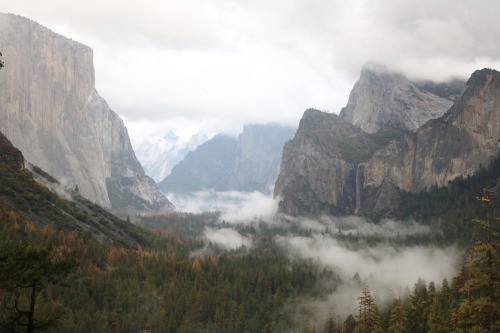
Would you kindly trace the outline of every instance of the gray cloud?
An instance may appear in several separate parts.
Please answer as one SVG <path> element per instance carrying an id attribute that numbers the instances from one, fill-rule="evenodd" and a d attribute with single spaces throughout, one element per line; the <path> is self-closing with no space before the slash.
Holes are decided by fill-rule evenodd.
<path id="1" fill-rule="evenodd" d="M 496 24 L 500 3 L 495 0 L 461 1 L 360 0 L 350 1 L 294 0 L 256 1 L 226 0 L 149 1 L 139 4 L 128 1 L 71 1 L 55 0 L 45 4 L 32 0 L 2 2 L 3 10 L 25 15 L 57 31 L 91 46 L 94 50 L 97 88 L 113 109 L 127 118 L 127 122 L 147 122 L 162 123 L 165 130 L 183 131 L 179 124 L 190 122 L 189 126 L 201 128 L 208 124 L 216 131 L 228 131 L 245 123 L 280 122 L 296 126 L 304 110 L 310 107 L 337 112 L 347 103 L 348 94 L 359 75 L 362 65 L 369 61 L 384 63 L 391 69 L 402 71 L 412 78 L 442 80 L 455 76 L 467 77 L 476 69 L 484 67 L 500 68 L 500 25 Z"/>
<path id="2" fill-rule="evenodd" d="M 15 3 L 3 5 L 4 10 L 30 17 L 48 26 L 70 31 L 74 34 L 93 41 L 101 40 L 114 45 L 128 45 L 129 48 L 134 49 L 134 43 L 146 42 L 162 48 L 204 48 L 216 46 L 218 42 L 217 34 L 215 30 L 216 18 L 209 7 L 195 0 L 174 1 L 176 0 L 148 1 L 139 4 L 133 1 L 119 1 L 105 0 L 101 1 L 97 0 L 77 1 L 53 0 L 48 3 L 41 3 L 35 0 L 22 0 Z"/>

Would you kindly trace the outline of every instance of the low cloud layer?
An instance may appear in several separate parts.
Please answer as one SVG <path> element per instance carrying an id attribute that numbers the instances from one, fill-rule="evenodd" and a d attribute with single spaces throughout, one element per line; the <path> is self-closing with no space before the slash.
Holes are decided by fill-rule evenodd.
<path id="1" fill-rule="evenodd" d="M 455 275 L 459 251 L 453 246 L 442 248 L 434 246 L 403 246 L 404 240 L 406 236 L 430 236 L 436 231 L 414 221 L 401 222 L 387 219 L 377 224 L 357 216 L 334 217 L 324 217 L 313 219 L 288 217 L 288 223 L 281 218 L 276 219 L 276 202 L 270 197 L 257 192 L 251 193 L 229 192 L 199 192 L 182 200 L 171 197 L 179 210 L 197 213 L 205 211 L 219 211 L 223 213 L 220 219 L 235 225 L 252 223 L 263 220 L 271 226 L 275 225 L 280 227 L 295 226 L 310 232 L 310 236 L 306 237 L 292 234 L 277 236 L 276 241 L 285 249 L 291 258 L 303 258 L 310 259 L 322 266 L 332 269 L 344 282 L 329 300 L 331 305 L 345 305 L 348 298 L 354 307 L 357 295 L 365 284 L 382 300 L 397 297 L 407 287 L 411 288 L 420 277 L 428 282 L 433 281 L 439 286 L 444 278 L 450 279 Z M 252 247 L 251 240 L 238 233 L 235 229 L 225 227 L 220 229 L 214 228 L 206 228 L 203 237 L 207 242 L 217 243 L 222 249 L 236 249 L 242 246 Z M 339 235 L 349 236 L 353 239 L 357 238 L 356 245 L 339 242 Z M 348 283 L 357 272 L 360 277 L 363 285 L 353 285 Z M 374 245 L 370 245 L 364 241 L 364 237 L 377 237 L 381 240 Z"/>
<path id="2" fill-rule="evenodd" d="M 455 271 L 456 259 L 456 249 L 452 247 L 444 249 L 429 247 L 415 247 L 397 248 L 386 245 L 378 245 L 374 247 L 366 247 L 355 251 L 346 248 L 338 243 L 335 239 L 328 236 L 317 234 L 311 237 L 285 237 L 278 240 L 293 254 L 302 257 L 316 259 L 321 263 L 335 269 L 344 280 L 351 279 L 356 272 L 370 285 L 382 290 L 390 287 L 396 291 L 400 288 L 412 285 L 420 277 L 430 281 L 441 282 L 444 277 L 451 277 Z"/>
<path id="3" fill-rule="evenodd" d="M 290 225 L 289 232 L 276 237 L 276 242 L 285 249 L 291 259 L 298 258 L 310 259 L 322 267 L 332 270 L 342 281 L 333 293 L 323 300 L 311 299 L 304 299 L 307 308 L 315 308 L 315 319 L 320 323 L 332 307 L 343 319 L 356 309 L 356 300 L 364 286 L 368 286 L 381 306 L 397 297 L 405 297 L 419 278 L 439 286 L 444 278 L 451 279 L 456 273 L 459 257 L 459 250 L 454 246 L 441 247 L 433 246 L 404 246 L 404 239 L 408 236 L 430 236 L 437 231 L 413 221 L 401 222 L 387 219 L 376 224 L 364 218 L 354 216 L 336 217 L 322 217 L 315 219 L 286 217 L 286 223 L 282 217 L 276 217 L 277 205 L 275 200 L 258 192 L 252 193 L 228 192 L 199 192 L 191 196 L 181 198 L 170 197 L 180 210 L 193 212 L 214 211 L 219 210 L 223 212 L 221 219 L 233 226 L 264 220 L 270 227 L 277 226 L 283 231 Z M 221 249 L 234 250 L 242 247 L 251 248 L 253 244 L 251 238 L 242 235 L 235 229 L 225 226 L 221 228 L 207 227 L 202 236 L 206 243 L 216 244 Z M 359 238 L 353 242 L 340 241 L 339 235 L 350 235 L 351 239 Z M 300 236 L 291 232 L 298 229 L 309 231 L 309 236 Z M 374 246 L 365 241 L 366 236 L 380 239 Z M 360 278 L 360 284 L 352 279 L 356 272 Z M 206 247 L 193 255 L 211 251 Z"/>
<path id="4" fill-rule="evenodd" d="M 280 235 L 275 237 L 276 242 L 283 248 L 292 260 L 299 258 L 311 260 L 316 264 L 333 272 L 333 279 L 340 278 L 340 282 L 333 282 L 336 286 L 332 293 L 323 298 L 305 298 L 294 301 L 298 308 L 312 309 L 307 318 L 320 326 L 332 308 L 343 319 L 357 310 L 357 299 L 361 294 L 363 287 L 368 286 L 380 307 L 386 306 L 396 298 L 407 296 L 419 278 L 440 286 L 444 278 L 450 280 L 456 275 L 460 256 L 460 250 L 453 245 L 444 247 L 432 245 L 404 245 L 406 237 L 424 238 L 433 236 L 437 231 L 414 221 L 405 221 L 383 220 L 378 223 L 374 223 L 364 218 L 355 216 L 307 218 L 295 218 L 276 215 L 276 202 L 271 197 L 258 193 L 222 192 L 200 192 L 181 200 L 172 198 L 178 209 L 193 212 L 213 211 L 220 210 L 224 212 L 219 222 L 230 222 L 222 227 L 206 227 L 202 236 L 206 247 L 195 252 L 193 256 L 210 253 L 209 243 L 216 244 L 219 249 L 234 250 L 243 247 L 252 248 L 254 238 L 242 235 L 237 231 L 239 224 L 252 224 L 259 230 L 258 222 L 265 221 L 269 228 L 278 227 Z M 295 230 L 307 231 L 308 236 L 298 235 Z M 359 280 L 353 279 L 354 275 L 359 275 Z M 304 314 L 297 313 L 298 318 Z"/>
<path id="5" fill-rule="evenodd" d="M 384 219 L 378 223 L 374 223 L 362 217 L 354 216 L 331 217 L 323 216 L 316 219 L 286 217 L 288 220 L 298 225 L 304 229 L 309 229 L 316 232 L 322 232 L 327 228 L 331 231 L 354 235 L 378 235 L 391 238 L 409 235 L 422 234 L 429 234 L 432 230 L 427 226 L 423 225 L 411 220 L 410 221 L 400 222 L 389 219 Z"/>
<path id="6" fill-rule="evenodd" d="M 380 306 L 385 306 L 395 298 L 407 296 L 419 278 L 423 279 L 428 283 L 432 281 L 439 287 L 444 278 L 451 279 L 457 273 L 458 251 L 454 246 L 443 248 L 418 246 L 412 247 L 395 247 L 385 244 L 381 244 L 374 247 L 367 247 L 356 250 L 348 249 L 329 236 L 317 234 L 311 237 L 280 237 L 279 242 L 294 256 L 311 259 L 332 270 L 341 277 L 342 282 L 333 293 L 323 300 L 306 300 L 308 307 L 317 308 L 315 318 L 321 322 L 328 313 L 329 309 L 333 309 L 342 318 L 354 313 L 357 306 L 356 298 L 360 296 L 363 287 L 368 286 Z M 361 279 L 361 283 L 356 283 L 352 278 L 357 272 Z"/>
<path id="7" fill-rule="evenodd" d="M 251 240 L 242 236 L 236 231 L 230 228 L 223 228 L 219 229 L 213 228 L 206 228 L 203 237 L 206 241 L 211 243 L 216 244 L 220 247 L 227 250 L 232 250 L 240 248 L 243 246 L 251 246 Z"/>
<path id="8" fill-rule="evenodd" d="M 234 223 L 248 223 L 260 219 L 269 220 L 273 218 L 277 211 L 277 203 L 271 195 L 266 195 L 260 192 L 246 192 L 228 191 L 224 192 L 206 191 L 201 191 L 186 195 L 180 195 L 168 194 L 167 196 L 174 204 L 179 211 L 195 213 L 208 212 L 206 211 L 215 212 L 216 211 L 221 212 L 221 220 L 225 220 Z"/>

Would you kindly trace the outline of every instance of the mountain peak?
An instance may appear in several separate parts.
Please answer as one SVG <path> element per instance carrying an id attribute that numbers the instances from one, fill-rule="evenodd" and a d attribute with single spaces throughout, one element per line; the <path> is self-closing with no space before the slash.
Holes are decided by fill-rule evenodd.
<path id="1" fill-rule="evenodd" d="M 407 80 L 405 76 L 401 73 L 396 72 L 390 70 L 386 65 L 370 62 L 363 66 L 361 72 L 360 76 L 360 80 L 373 79 L 397 80 Z"/>
<path id="2" fill-rule="evenodd" d="M 450 108 L 453 103 L 451 99 L 439 96 L 433 92 L 422 89 L 416 84 L 410 81 L 402 74 L 389 71 L 385 66 L 369 64 L 364 66 L 359 79 L 351 91 L 347 105 L 340 113 L 340 117 L 345 120 L 369 133 L 375 133 L 381 130 L 392 130 L 415 131 L 427 121 L 441 116 Z"/>
<path id="3" fill-rule="evenodd" d="M 487 68 L 483 68 L 485 69 L 477 70 L 473 73 L 469 79 L 466 84 L 468 87 L 473 85 L 477 86 L 481 86 L 485 84 L 488 80 L 488 78 L 498 81 L 500 80 L 500 72 L 494 69 Z"/>

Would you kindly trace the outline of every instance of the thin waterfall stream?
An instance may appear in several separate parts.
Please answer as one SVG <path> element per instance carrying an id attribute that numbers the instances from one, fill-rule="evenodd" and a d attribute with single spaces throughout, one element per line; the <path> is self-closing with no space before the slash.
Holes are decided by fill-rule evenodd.
<path id="1" fill-rule="evenodd" d="M 364 163 L 361 163 L 357 165 L 355 181 L 355 214 L 358 214 L 361 208 L 361 199 L 362 183 L 362 179 L 361 179 L 363 171 Z"/>

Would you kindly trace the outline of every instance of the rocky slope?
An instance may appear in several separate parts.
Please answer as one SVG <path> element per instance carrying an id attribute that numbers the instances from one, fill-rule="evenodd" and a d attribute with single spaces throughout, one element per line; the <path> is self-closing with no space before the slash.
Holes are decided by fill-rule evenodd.
<path id="1" fill-rule="evenodd" d="M 442 116 L 428 122 L 415 131 L 392 137 L 385 137 L 381 132 L 370 134 L 363 131 L 353 131 L 358 127 L 332 114 L 306 111 L 294 139 L 285 145 L 282 165 L 275 189 L 275 196 L 281 197 L 280 208 L 282 212 L 293 215 L 312 214 L 346 214 L 364 211 L 379 214 L 389 214 L 398 206 L 403 192 L 418 192 L 433 185 L 446 186 L 449 181 L 460 175 L 467 176 L 475 173 L 481 165 L 485 166 L 500 153 L 500 72 L 485 69 L 474 73 L 467 83 L 467 87 L 455 104 Z M 340 149 L 347 145 L 355 146 L 347 150 L 353 155 L 349 158 Z"/>
<path id="2" fill-rule="evenodd" d="M 164 193 L 186 193 L 204 190 L 227 191 L 254 191 L 269 192 L 276 179 L 281 159 L 283 143 L 292 137 L 295 130 L 290 127 L 269 124 L 267 125 L 246 125 L 238 138 L 219 135 L 201 145 L 194 151 L 190 153 L 177 165 L 173 168 L 171 174 L 158 184 Z"/>
<path id="3" fill-rule="evenodd" d="M 172 205 L 160 192 L 151 179 L 145 175 L 133 152 L 126 128 L 119 117 L 96 92 L 94 82 L 93 52 L 90 48 L 52 32 L 46 28 L 28 19 L 8 14 L 0 14 L 0 40 L 5 66 L 0 74 L 0 129 L 23 153 L 26 159 L 71 186 L 77 185 L 81 194 L 100 205 L 122 212 L 171 209 Z"/>
<path id="4" fill-rule="evenodd" d="M 39 226 L 51 225 L 64 232 L 75 231 L 84 232 L 88 235 L 95 238 L 99 243 L 118 244 L 135 247 L 139 245 L 144 246 L 152 240 L 151 234 L 131 223 L 121 219 L 79 195 L 77 191 L 65 187 L 56 179 L 37 167 L 32 166 L 24 160 L 22 153 L 0 132 L 0 218 L 8 217 L 13 219 L 22 226 L 27 221 L 33 222 Z M 42 184 L 50 185 L 50 189 Z"/>

